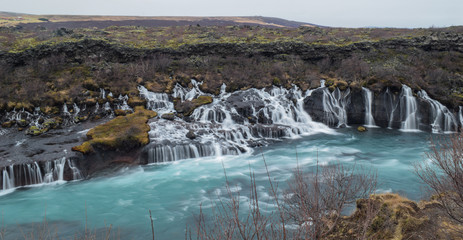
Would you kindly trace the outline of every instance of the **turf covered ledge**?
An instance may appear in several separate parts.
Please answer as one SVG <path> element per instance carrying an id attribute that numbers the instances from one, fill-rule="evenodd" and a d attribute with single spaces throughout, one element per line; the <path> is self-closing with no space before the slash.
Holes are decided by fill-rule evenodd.
<path id="1" fill-rule="evenodd" d="M 150 129 L 149 125 L 147 123 L 149 119 L 157 116 L 157 113 L 139 106 L 135 108 L 135 112 L 124 116 L 119 116 L 108 122 L 97 126 L 89 131 L 87 135 L 88 140 L 78 146 L 73 147 L 72 150 L 80 152 L 84 154 L 89 154 L 95 152 L 95 149 L 100 149 L 106 151 L 117 151 L 126 152 L 150 143 L 148 133 Z"/>

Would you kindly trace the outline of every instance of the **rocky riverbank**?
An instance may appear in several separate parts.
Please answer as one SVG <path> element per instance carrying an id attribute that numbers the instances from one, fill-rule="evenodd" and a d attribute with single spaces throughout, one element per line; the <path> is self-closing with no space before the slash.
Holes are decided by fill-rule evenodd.
<path id="1" fill-rule="evenodd" d="M 120 96 L 104 107 L 75 106 L 59 115 L 46 115 L 24 111 L 7 113 L 6 122 L 14 122 L 14 126 L 2 128 L 2 135 L 5 139 L 0 147 L 3 174 L 0 184 L 3 188 L 14 187 L 48 181 L 65 180 L 73 180 L 87 177 L 105 169 L 127 164 L 144 164 L 217 155 L 235 155 L 250 151 L 254 148 L 287 138 L 323 132 L 328 133 L 333 131 L 328 127 L 335 128 L 362 125 L 369 127 L 393 128 L 405 131 L 431 131 L 436 133 L 455 132 L 462 124 L 462 111 L 453 111 L 428 96 L 424 90 L 416 92 L 404 85 L 399 89 L 386 88 L 383 92 L 375 93 L 366 88 L 346 88 L 342 91 L 337 86 L 331 92 L 331 86 L 325 86 L 326 81 L 322 80 L 320 88 L 304 91 L 295 86 L 289 89 L 274 86 L 266 89 L 251 89 L 232 92 L 227 92 L 225 84 L 218 95 L 201 92 L 201 83 L 193 80 L 190 89 L 177 84 L 171 94 L 151 92 L 140 85 L 138 100 L 146 105 L 147 110 L 139 106 L 133 109 L 127 104 L 131 98 Z M 62 118 L 64 120 L 52 128 L 48 128 L 49 119 Z M 100 98 L 106 100 L 114 98 L 102 90 Z M 39 129 L 41 133 L 31 134 L 31 129 Z M 103 111 L 108 117 L 97 120 Z M 19 126 L 22 121 L 28 122 L 30 126 Z M 21 132 L 19 128 L 30 129 Z"/>

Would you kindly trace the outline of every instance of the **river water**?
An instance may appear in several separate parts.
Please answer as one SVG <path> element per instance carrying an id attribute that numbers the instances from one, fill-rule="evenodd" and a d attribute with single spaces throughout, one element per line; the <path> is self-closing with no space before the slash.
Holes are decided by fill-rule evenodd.
<path id="1" fill-rule="evenodd" d="M 38 226 L 46 216 L 49 225 L 61 236 L 71 236 L 85 228 L 85 218 L 89 229 L 99 231 L 106 225 L 112 224 L 112 232 L 117 234 L 120 239 L 150 239 L 151 233 L 149 210 L 153 212 L 155 232 L 158 239 L 184 239 L 186 225 L 193 226 L 201 203 L 206 210 L 221 197 L 226 197 L 224 168 L 233 191 L 241 192 L 241 200 L 246 201 L 250 186 L 249 176 L 250 170 L 255 172 L 259 197 L 263 202 L 268 201 L 268 180 L 263 161 L 263 155 L 267 163 L 270 175 L 282 190 L 297 165 L 306 170 L 313 167 L 318 160 L 320 165 L 334 164 L 338 162 L 342 164 L 371 167 L 378 172 L 378 192 L 396 192 L 416 201 L 424 197 L 423 186 L 413 172 L 413 162 L 424 161 L 424 152 L 429 149 L 429 139 L 432 134 L 423 132 L 413 133 L 387 129 L 373 128 L 361 134 L 353 127 L 334 130 L 332 134 L 323 133 L 292 139 L 285 139 L 263 148 L 254 148 L 252 152 L 236 156 L 214 156 L 202 158 L 188 159 L 166 163 L 126 168 L 84 181 L 62 182 L 17 189 L 0 197 L 0 223 L 5 226 L 7 239 L 14 239 L 22 236 L 21 231 L 27 231 L 33 225 Z M 271 211 L 272 205 L 267 205 L 266 210 Z"/>

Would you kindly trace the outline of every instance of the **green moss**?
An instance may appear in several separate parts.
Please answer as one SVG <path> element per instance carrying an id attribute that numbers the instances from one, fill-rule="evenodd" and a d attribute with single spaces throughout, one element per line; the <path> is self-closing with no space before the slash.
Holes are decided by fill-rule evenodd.
<path id="1" fill-rule="evenodd" d="M 123 116 L 119 116 L 112 120 L 104 124 L 98 126 L 90 130 L 87 134 L 88 141 L 84 142 L 82 145 L 74 147 L 71 149 L 87 154 L 93 152 L 95 148 L 113 151 L 129 151 L 135 148 L 148 144 L 149 140 L 148 131 L 151 129 L 147 123 L 148 119 L 155 117 L 158 113 L 142 108 L 144 107 L 136 107 L 134 113 Z"/>
<path id="2" fill-rule="evenodd" d="M 146 99 L 141 98 L 137 96 L 132 96 L 134 97 L 130 97 L 127 103 L 128 105 L 132 107 L 141 106 L 145 106 L 147 102 L 146 103 Z"/>
<path id="3" fill-rule="evenodd" d="M 212 103 L 213 100 L 211 96 L 199 96 L 197 99 L 193 99 L 192 102 L 196 105 L 194 106 L 198 107 L 202 105 Z"/>
<path id="4" fill-rule="evenodd" d="M 48 131 L 50 129 L 46 127 L 40 128 L 36 126 L 32 126 L 28 129 L 27 129 L 26 133 L 27 135 L 36 136 L 40 135 Z"/>
<path id="5" fill-rule="evenodd" d="M 75 151 L 80 152 L 85 154 L 89 154 L 94 152 L 94 150 L 92 146 L 91 142 L 87 141 L 82 144 L 81 145 L 72 147 L 72 150 Z"/>
<path id="6" fill-rule="evenodd" d="M 15 121 L 8 121 L 3 123 L 2 122 L 2 127 L 5 128 L 11 128 L 15 123 Z"/>
<path id="7" fill-rule="evenodd" d="M 346 90 L 347 86 L 348 88 L 348 83 L 346 81 L 340 80 L 336 80 L 334 83 L 334 85 L 342 91 Z"/>
<path id="8" fill-rule="evenodd" d="M 116 109 L 115 111 L 114 109 L 114 114 L 117 116 L 125 116 L 127 114 L 125 110 L 120 109 Z"/>
<path id="9" fill-rule="evenodd" d="M 198 107 L 207 104 L 212 103 L 213 100 L 211 96 L 199 96 L 199 97 L 190 101 L 186 101 L 182 102 L 177 100 L 178 101 L 174 101 L 175 108 L 178 113 L 183 115 L 188 116 Z"/>

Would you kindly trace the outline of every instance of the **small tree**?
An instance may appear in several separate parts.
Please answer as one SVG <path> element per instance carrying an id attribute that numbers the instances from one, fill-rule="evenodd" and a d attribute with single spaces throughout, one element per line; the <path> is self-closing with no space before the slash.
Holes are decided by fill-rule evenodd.
<path id="1" fill-rule="evenodd" d="M 353 204 L 357 198 L 364 198 L 374 193 L 376 186 L 376 174 L 369 170 L 354 167 L 349 169 L 341 164 L 337 164 L 326 166 L 316 166 L 316 172 L 313 174 L 305 172 L 298 168 L 294 171 L 294 177 L 288 183 L 288 188 L 282 196 L 278 190 L 278 185 L 272 180 L 264 158 L 264 162 L 267 172 L 271 201 L 277 208 L 271 213 L 266 213 L 261 210 L 254 173 L 250 169 L 250 178 L 251 188 L 248 205 L 245 214 L 240 214 L 240 210 L 243 206 L 240 201 L 240 194 L 232 191 L 226 178 L 227 201 L 219 198 L 219 204 L 213 204 L 212 214 L 208 222 L 202 208 L 196 221 L 196 239 L 322 239 L 332 233 L 339 221 L 342 213 L 349 204 Z M 191 239 L 192 235 L 188 232 L 186 237 Z M 364 232 L 359 232 L 359 236 L 365 236 Z M 371 221 L 371 217 L 364 221 Z M 360 227 L 360 231 L 366 230 Z"/>
<path id="2" fill-rule="evenodd" d="M 447 137 L 441 137 L 436 141 L 431 138 L 431 150 L 426 153 L 426 158 L 428 161 L 415 165 L 415 171 L 424 183 L 426 183 L 434 195 L 434 198 L 441 203 L 449 217 L 459 223 L 463 223 L 463 132 Z"/>
<path id="3" fill-rule="evenodd" d="M 348 168 L 339 163 L 333 165 L 320 167 L 318 163 L 315 169 L 315 173 L 307 173 L 302 171 L 298 168 L 295 170 L 293 179 L 289 183 L 289 189 L 285 195 L 286 203 L 286 214 L 292 222 L 298 226 L 297 238 L 306 239 L 323 239 L 333 232 L 339 221 L 345 208 L 360 198 L 368 198 L 376 189 L 376 174 L 368 169 L 352 167 Z"/>

